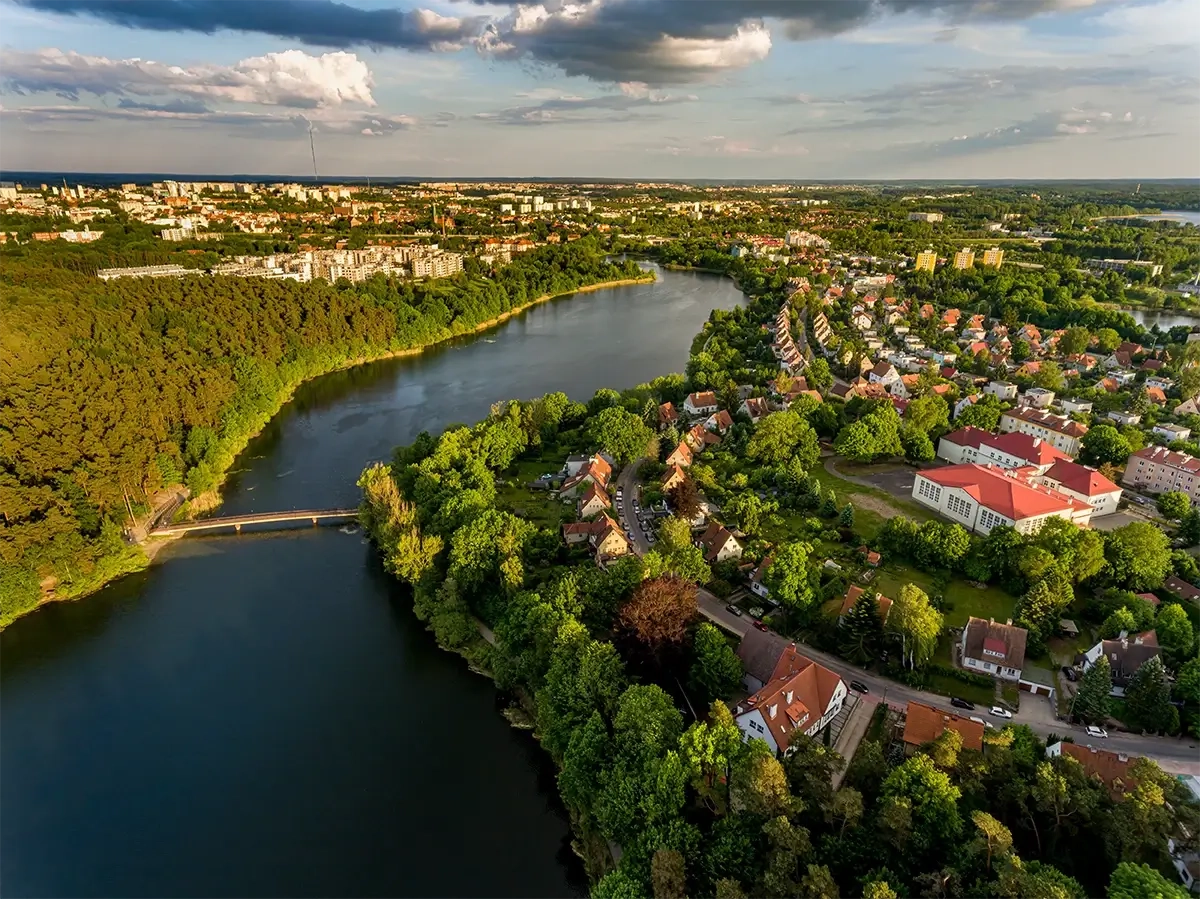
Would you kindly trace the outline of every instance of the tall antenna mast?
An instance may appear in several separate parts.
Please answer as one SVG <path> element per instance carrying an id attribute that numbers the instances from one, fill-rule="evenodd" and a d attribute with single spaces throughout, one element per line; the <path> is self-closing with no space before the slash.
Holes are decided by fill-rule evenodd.
<path id="1" fill-rule="evenodd" d="M 310 149 L 312 157 L 314 177 L 314 184 L 318 181 L 318 175 L 316 158 L 315 153 L 315 144 L 313 134 L 313 127 L 310 122 L 309 132 L 310 142 Z"/>

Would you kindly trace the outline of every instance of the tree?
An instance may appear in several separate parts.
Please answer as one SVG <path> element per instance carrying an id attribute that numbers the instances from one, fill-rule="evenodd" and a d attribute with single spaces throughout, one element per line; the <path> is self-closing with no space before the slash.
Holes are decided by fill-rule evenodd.
<path id="1" fill-rule="evenodd" d="M 701 504 L 702 500 L 700 492 L 694 480 L 689 476 L 685 476 L 682 480 L 668 491 L 666 498 L 674 516 L 686 522 L 692 522 L 702 510 Z"/>
<path id="2" fill-rule="evenodd" d="M 932 606 L 927 595 L 913 584 L 906 584 L 900 590 L 892 605 L 886 625 L 887 631 L 900 637 L 903 662 L 910 668 L 920 667 L 932 656 L 943 624 L 943 616 Z"/>
<path id="3" fill-rule="evenodd" d="M 878 444 L 867 423 L 861 420 L 849 424 L 842 428 L 835 439 L 834 450 L 840 456 L 852 461 L 867 462 L 876 457 Z"/>
<path id="4" fill-rule="evenodd" d="M 498 581 L 509 590 L 520 588 L 524 578 L 523 549 L 536 532 L 536 527 L 526 520 L 501 510 L 488 509 L 457 529 L 451 538 L 449 575 L 469 590 L 483 587 L 491 582 Z"/>
<path id="5" fill-rule="evenodd" d="M 900 437 L 906 460 L 916 463 L 932 461 L 936 456 L 936 452 L 928 434 L 910 427 L 904 430 Z"/>
<path id="6" fill-rule="evenodd" d="M 1137 624 L 1132 612 L 1124 607 L 1119 607 L 1107 616 L 1101 626 L 1100 635 L 1103 639 L 1116 639 L 1122 632 L 1129 633 L 1137 632 Z"/>
<path id="7" fill-rule="evenodd" d="M 737 881 L 730 878 L 721 878 L 715 882 L 715 899 L 747 899 L 746 895 Z"/>
<path id="8" fill-rule="evenodd" d="M 842 508 L 839 514 L 839 526 L 849 530 L 853 530 L 855 521 L 855 513 L 853 505 L 847 502 Z"/>
<path id="9" fill-rule="evenodd" d="M 912 828 L 911 843 L 919 857 L 935 856 L 948 849 L 961 834 L 962 824 L 957 805 L 961 793 L 946 773 L 938 769 L 927 755 L 918 753 L 893 770 L 883 784 L 883 799 L 907 800 L 911 811 Z"/>
<path id="10" fill-rule="evenodd" d="M 693 659 L 689 676 L 689 685 L 705 704 L 732 695 L 740 683 L 743 671 L 742 664 L 719 629 L 705 621 L 696 628 L 693 649 Z"/>
<path id="11" fill-rule="evenodd" d="M 787 610 L 806 615 L 816 601 L 817 597 L 812 585 L 810 554 L 813 548 L 809 543 L 791 542 L 780 545 L 773 554 L 771 563 L 763 574 L 762 581 L 767 588 L 770 596 Z"/>
<path id="12" fill-rule="evenodd" d="M 1129 862 L 1121 862 L 1114 870 L 1110 878 L 1107 894 L 1108 899 L 1188 899 L 1188 894 L 1176 883 L 1168 879 L 1145 863 L 1139 865 Z"/>
<path id="13" fill-rule="evenodd" d="M 805 419 L 794 410 L 770 413 L 760 421 L 746 448 L 746 454 L 749 459 L 759 461 L 771 466 L 783 464 L 794 455 L 798 457 L 805 469 L 812 468 L 819 460 L 820 450 L 816 433 Z"/>
<path id="14" fill-rule="evenodd" d="M 824 393 L 833 387 L 833 377 L 827 361 L 818 357 L 809 364 L 805 372 L 806 379 L 811 388 Z"/>
<path id="15" fill-rule="evenodd" d="M 1112 353 L 1121 342 L 1121 338 L 1118 332 L 1111 328 L 1102 328 L 1096 332 L 1097 348 L 1101 353 Z"/>
<path id="16" fill-rule="evenodd" d="M 741 753 L 742 735 L 727 705 L 719 700 L 714 700 L 710 707 L 708 720 L 694 722 L 680 738 L 680 754 L 687 768 L 691 785 L 712 810 L 722 815 L 727 808 L 727 789 L 732 761 Z"/>
<path id="17" fill-rule="evenodd" d="M 827 865 L 820 865 L 808 864 L 806 874 L 801 878 L 798 891 L 794 894 L 801 899 L 840 899 L 840 892 Z"/>
<path id="18" fill-rule="evenodd" d="M 1002 411 L 1002 407 L 998 398 L 988 393 L 961 411 L 955 420 L 956 427 L 966 427 L 970 426 L 989 431 L 994 431 L 998 426 Z"/>
<path id="19" fill-rule="evenodd" d="M 1067 356 L 1083 354 L 1091 342 L 1092 336 L 1089 330 L 1084 327 L 1075 326 L 1069 328 L 1060 336 L 1057 347 L 1059 352 Z"/>
<path id="20" fill-rule="evenodd" d="M 644 889 L 637 880 L 622 868 L 618 867 L 605 875 L 597 883 L 590 893 L 592 899 L 645 899 L 645 893 Z"/>
<path id="21" fill-rule="evenodd" d="M 1126 438 L 1113 425 L 1101 424 L 1089 430 L 1081 440 L 1080 461 L 1093 466 L 1107 463 L 1117 466 L 1124 465 L 1132 451 Z"/>
<path id="22" fill-rule="evenodd" d="M 1182 658 L 1191 651 L 1194 641 L 1194 632 L 1192 624 L 1182 606 L 1178 603 L 1170 602 L 1161 605 L 1155 623 L 1155 629 L 1159 643 L 1174 656 Z"/>
<path id="23" fill-rule="evenodd" d="M 863 796 L 860 792 L 852 787 L 841 787 L 833 796 L 828 816 L 831 822 L 839 825 L 839 836 L 844 836 L 847 827 L 855 827 L 862 818 L 864 810 Z"/>
<path id="24" fill-rule="evenodd" d="M 643 581 L 635 590 L 629 601 L 622 607 L 618 619 L 618 626 L 655 654 L 668 647 L 682 644 L 689 626 L 696 616 L 697 602 L 695 585 L 675 575 L 664 575 Z"/>
<path id="25" fill-rule="evenodd" d="M 879 603 L 874 593 L 864 591 L 838 624 L 838 650 L 848 659 L 858 664 L 868 664 L 878 656 L 882 646 L 884 630 L 879 608 Z"/>
<path id="26" fill-rule="evenodd" d="M 734 762 L 730 782 L 731 807 L 736 812 L 744 812 L 769 818 L 790 814 L 796 810 L 796 803 L 789 790 L 786 774 L 781 764 L 767 744 L 759 739 L 751 739 Z"/>
<path id="27" fill-rule="evenodd" d="M 949 427 L 949 407 L 945 399 L 935 394 L 919 397 L 910 401 L 905 412 L 905 419 L 911 429 L 923 433 L 929 437 L 942 432 Z"/>
<path id="28" fill-rule="evenodd" d="M 1149 522 L 1137 521 L 1109 532 L 1105 538 L 1105 555 L 1111 580 L 1116 584 L 1135 592 L 1145 591 L 1159 587 L 1171 570 L 1171 553 L 1169 537 Z"/>
<path id="29" fill-rule="evenodd" d="M 611 406 L 603 409 L 590 420 L 588 427 L 589 438 L 609 453 L 619 464 L 626 464 L 646 454 L 648 446 L 654 435 L 638 415 L 627 411 L 617 406 Z"/>
<path id="30" fill-rule="evenodd" d="M 654 852 L 651 864 L 651 880 L 654 899 L 686 899 L 686 874 L 684 857 L 678 850 L 662 848 Z"/>
<path id="31" fill-rule="evenodd" d="M 985 856 L 985 869 L 991 872 L 993 859 L 1001 859 L 1011 851 L 1013 840 L 1011 831 L 994 817 L 986 812 L 977 809 L 971 815 L 976 831 L 974 845 L 975 851 Z"/>
<path id="32" fill-rule="evenodd" d="M 746 491 L 732 495 L 725 503 L 725 509 L 739 524 L 746 533 L 755 534 L 759 532 L 765 516 L 769 515 L 778 509 L 778 503 L 772 500 L 766 501 L 760 499 L 754 492 Z"/>
<path id="33" fill-rule="evenodd" d="M 673 516 L 662 520 L 659 530 L 659 539 L 654 548 L 643 557 L 642 574 L 644 578 L 651 579 L 670 574 L 698 584 L 707 583 L 711 577 L 711 569 L 704 557 L 703 551 L 692 543 L 690 525 L 684 519 Z"/>
<path id="34" fill-rule="evenodd" d="M 1065 386 L 1065 380 L 1061 368 L 1056 362 L 1044 360 L 1040 362 L 1038 370 L 1031 379 L 1033 386 L 1058 392 L 1063 390 Z"/>
<path id="35" fill-rule="evenodd" d="M 898 893 L 885 881 L 873 881 L 865 885 L 863 892 L 863 899 L 898 899 Z"/>
<path id="36" fill-rule="evenodd" d="M 1131 722 L 1142 729 L 1153 732 L 1171 732 L 1178 723 L 1178 713 L 1170 703 L 1170 688 L 1161 657 L 1156 655 L 1144 662 L 1133 675 L 1126 689 L 1125 697 L 1127 714 Z"/>
<path id="37" fill-rule="evenodd" d="M 1054 589 L 1049 579 L 1039 581 L 1021 598 L 1016 610 L 1017 624 L 1026 628 L 1035 644 L 1043 644 L 1056 630 L 1062 613 L 1071 600 L 1070 594 L 1063 596 L 1063 591 Z"/>
<path id="38" fill-rule="evenodd" d="M 1191 501 L 1188 495 L 1178 491 L 1169 491 L 1159 495 L 1157 502 L 1158 511 L 1168 520 L 1181 521 L 1191 508 Z"/>
<path id="39" fill-rule="evenodd" d="M 1072 715 L 1076 720 L 1091 723 L 1102 723 L 1108 719 L 1110 712 L 1110 695 L 1112 688 L 1111 666 L 1107 657 L 1102 654 L 1097 660 L 1084 674 L 1072 705 Z"/>

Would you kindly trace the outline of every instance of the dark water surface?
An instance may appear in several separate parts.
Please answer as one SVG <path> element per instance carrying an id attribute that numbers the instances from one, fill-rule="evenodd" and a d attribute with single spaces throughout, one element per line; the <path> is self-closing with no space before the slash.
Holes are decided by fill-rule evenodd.
<path id="1" fill-rule="evenodd" d="M 11 896 L 567 896 L 586 890 L 549 762 L 531 738 L 502 719 L 493 685 L 438 648 L 411 612 L 405 589 L 382 573 L 361 534 L 309 528 L 259 535 L 188 537 L 168 549 L 166 561 L 80 602 L 47 606 L 0 633 L 0 895 Z M 488 334 L 418 356 L 371 364 L 308 383 L 239 460 L 226 492 L 225 513 L 357 505 L 356 479 L 363 466 L 424 430 L 480 419 L 496 400 L 562 390 L 581 401 L 603 386 L 625 388 L 683 367 L 692 338 L 712 308 L 731 308 L 742 300 L 732 281 L 709 275 L 660 271 L 658 283 L 606 290 L 543 304 Z"/>

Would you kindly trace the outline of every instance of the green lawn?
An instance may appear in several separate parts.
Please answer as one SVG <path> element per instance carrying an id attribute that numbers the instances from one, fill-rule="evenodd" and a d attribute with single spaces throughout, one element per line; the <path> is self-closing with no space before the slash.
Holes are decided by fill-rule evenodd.
<path id="1" fill-rule="evenodd" d="M 562 466 L 563 459 L 557 456 L 543 458 L 521 459 L 502 477 L 509 485 L 497 488 L 497 505 L 521 516 L 542 527 L 556 530 L 564 523 L 574 520 L 574 501 L 566 502 L 551 498 L 548 491 L 530 489 L 527 484 L 538 479 L 541 474 L 558 472 Z"/>
<path id="2" fill-rule="evenodd" d="M 839 506 L 849 500 L 855 507 L 855 529 L 867 540 L 873 539 L 887 518 L 899 515 L 921 522 L 935 517 L 931 512 L 915 502 L 894 497 L 882 489 L 860 485 L 829 473 L 824 467 L 824 458 L 820 464 L 809 472 L 809 476 L 817 480 L 825 492 L 832 488 L 835 492 Z"/>
<path id="3" fill-rule="evenodd" d="M 949 697 L 959 697 L 967 700 L 979 706 L 990 707 L 994 701 L 994 689 L 990 687 L 983 687 L 963 682 L 948 676 L 937 674 L 931 674 L 928 680 L 928 690 Z"/>
<path id="4" fill-rule="evenodd" d="M 960 578 L 954 578 L 942 592 L 949 609 L 945 613 L 945 627 L 963 627 L 970 616 L 1004 621 L 1011 617 L 1017 600 L 998 588 L 991 586 L 981 589 Z M 887 563 L 879 569 L 871 584 L 871 588 L 894 599 L 905 584 L 911 583 L 931 595 L 938 592 L 930 575 L 911 566 L 898 563 Z"/>

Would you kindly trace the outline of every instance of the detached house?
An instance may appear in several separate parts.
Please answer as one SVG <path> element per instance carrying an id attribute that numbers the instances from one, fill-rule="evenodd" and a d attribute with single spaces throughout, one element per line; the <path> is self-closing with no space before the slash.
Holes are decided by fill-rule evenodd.
<path id="1" fill-rule="evenodd" d="M 677 422 L 679 417 L 675 408 L 671 402 L 665 402 L 659 406 L 658 413 L 658 424 L 660 429 L 664 428 Z"/>
<path id="2" fill-rule="evenodd" d="M 742 548 L 732 533 L 722 525 L 716 522 L 710 522 L 707 528 L 697 541 L 697 545 L 704 551 L 705 559 L 711 564 L 721 562 L 731 558 L 740 558 L 742 554 Z"/>
<path id="3" fill-rule="evenodd" d="M 1136 757 L 1130 757 L 1124 754 L 1063 741 L 1060 741 L 1046 748 L 1046 758 L 1070 757 L 1079 763 L 1089 776 L 1101 779 L 1112 795 L 1119 795 L 1135 787 L 1135 783 L 1130 778 L 1129 771 Z"/>
<path id="4" fill-rule="evenodd" d="M 865 591 L 857 585 L 851 585 L 844 596 L 839 612 L 838 620 L 840 621 L 848 615 Z M 873 597 L 882 623 L 886 623 L 894 600 L 875 592 Z"/>
<path id="5" fill-rule="evenodd" d="M 1024 664 L 1027 635 L 1027 630 L 1008 623 L 1000 624 L 994 621 L 971 617 L 963 631 L 960 643 L 961 660 L 964 667 L 1010 681 L 1019 681 Z"/>
<path id="6" fill-rule="evenodd" d="M 718 404 L 715 392 L 710 391 L 689 394 L 684 403 L 684 411 L 693 416 L 707 415 L 717 412 Z"/>
<path id="7" fill-rule="evenodd" d="M 834 719 L 844 704 L 847 694 L 846 685 L 837 674 L 800 654 L 795 645 L 776 635 L 750 629 L 737 650 L 746 672 L 745 682 L 748 686 L 759 684 L 755 692 L 735 708 L 735 719 L 746 740 L 753 738 L 762 739 L 776 753 L 786 752 L 793 733 L 798 732 L 810 736 L 817 734 Z"/>
<path id="8" fill-rule="evenodd" d="M 982 752 L 982 740 L 985 728 L 984 724 L 910 700 L 907 706 L 903 738 L 906 752 L 910 754 L 921 746 L 935 741 L 947 730 L 953 730 L 961 735 L 963 748 Z"/>
<path id="9" fill-rule="evenodd" d="M 890 362 L 880 360 L 868 373 L 868 382 L 874 384 L 880 384 L 887 388 L 901 379 L 896 369 Z"/>
<path id="10" fill-rule="evenodd" d="M 585 492 L 590 485 L 596 485 L 603 489 L 607 486 L 612 470 L 608 462 L 600 455 L 590 457 L 583 465 L 578 467 L 573 474 L 569 474 L 559 489 L 559 497 L 564 498 L 572 498 L 580 495 Z M 568 462 L 568 473 L 573 466 L 574 456 Z"/>
<path id="11" fill-rule="evenodd" d="M 708 429 L 705 423 L 696 423 L 684 436 L 683 441 L 694 453 L 701 452 L 710 445 L 717 445 L 721 443 L 721 437 L 713 431 Z"/>
<path id="12" fill-rule="evenodd" d="M 693 456 L 692 451 L 686 442 L 682 441 L 680 443 L 665 460 L 665 464 L 669 466 L 675 465 L 685 469 L 690 466 L 693 460 Z"/>
<path id="13" fill-rule="evenodd" d="M 733 425 L 733 420 L 729 413 L 725 410 L 720 410 L 706 419 L 703 424 L 704 429 L 724 435 Z"/>
<path id="14" fill-rule="evenodd" d="M 605 490 L 593 482 L 581 498 L 578 505 L 577 514 L 580 519 L 586 519 L 605 511 L 611 507 L 611 502 Z"/>
<path id="15" fill-rule="evenodd" d="M 617 523 L 605 513 L 594 521 L 564 524 L 562 530 L 565 542 L 569 545 L 579 544 L 586 541 L 592 550 L 598 563 L 602 563 L 610 559 L 625 555 L 631 552 L 629 541 Z"/>
<path id="16" fill-rule="evenodd" d="M 677 465 L 669 465 L 662 478 L 660 484 L 660 490 L 665 494 L 686 480 L 686 474 L 682 468 Z"/>
<path id="17" fill-rule="evenodd" d="M 749 397 L 743 401 L 739 411 L 744 413 L 751 419 L 752 423 L 756 424 L 770 412 L 766 399 L 759 397 Z"/>
<path id="18" fill-rule="evenodd" d="M 1116 640 L 1102 640 L 1082 654 L 1082 667 L 1086 671 L 1096 664 L 1102 655 L 1109 660 L 1112 676 L 1112 696 L 1123 696 L 1126 688 L 1138 669 L 1150 659 L 1160 655 L 1160 650 L 1155 631 L 1151 630 L 1131 636 L 1124 631 Z"/>

